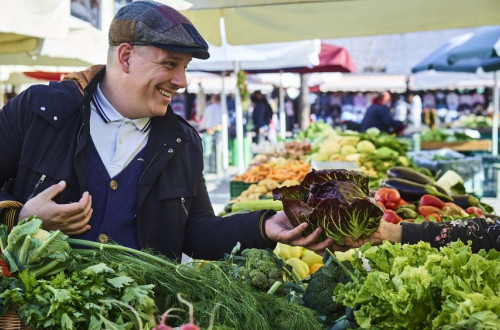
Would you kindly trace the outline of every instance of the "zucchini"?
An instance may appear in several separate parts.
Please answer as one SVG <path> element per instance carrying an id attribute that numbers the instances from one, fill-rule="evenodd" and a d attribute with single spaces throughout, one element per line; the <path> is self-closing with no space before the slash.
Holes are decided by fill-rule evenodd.
<path id="1" fill-rule="evenodd" d="M 400 166 L 393 166 L 387 170 L 387 174 L 389 178 L 397 178 L 412 181 L 417 183 L 424 184 L 434 183 L 433 179 L 415 170 L 406 167 Z"/>
<path id="2" fill-rule="evenodd" d="M 401 198 L 407 201 L 418 201 L 422 196 L 426 194 L 430 194 L 435 196 L 445 201 L 452 201 L 452 198 L 448 195 L 444 189 L 434 184 L 422 184 L 412 181 L 404 179 L 396 178 L 389 178 L 381 181 L 380 185 L 383 187 L 393 188 L 399 191 Z"/>
<path id="3" fill-rule="evenodd" d="M 259 200 L 245 201 L 237 202 L 232 205 L 232 212 L 235 212 L 243 209 L 247 209 L 253 211 L 271 209 L 278 211 L 282 210 L 283 206 L 281 201 L 276 201 L 268 199 L 263 199 L 265 200 Z"/>
<path id="4" fill-rule="evenodd" d="M 381 181 L 380 185 L 383 187 L 392 188 L 398 190 L 402 198 L 407 201 L 417 201 L 426 193 L 424 185 L 411 181 L 405 179 L 397 178 L 388 178 Z"/>
<path id="5" fill-rule="evenodd" d="M 464 210 L 471 206 L 474 206 L 482 208 L 480 204 L 480 202 L 478 198 L 472 195 L 464 194 L 466 195 L 452 195 L 453 201 L 454 203 L 464 209 Z"/>

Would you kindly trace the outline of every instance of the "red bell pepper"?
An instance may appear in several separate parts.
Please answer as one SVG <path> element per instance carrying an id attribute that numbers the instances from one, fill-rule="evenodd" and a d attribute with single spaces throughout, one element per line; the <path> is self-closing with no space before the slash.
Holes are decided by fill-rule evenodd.
<path id="1" fill-rule="evenodd" d="M 424 220 L 427 221 L 432 221 L 428 218 L 433 217 L 436 221 L 437 222 L 441 222 L 442 220 L 440 214 L 436 213 L 431 213 L 433 214 L 430 214 L 424 217 Z"/>
<path id="2" fill-rule="evenodd" d="M 5 260 L 1 259 L 0 260 L 0 269 L 3 276 L 4 277 L 12 277 L 12 275 L 11 275 L 8 263 Z"/>
<path id="3" fill-rule="evenodd" d="M 384 212 L 386 209 L 386 208 L 383 202 L 379 201 L 376 201 L 376 203 Z"/>
<path id="4" fill-rule="evenodd" d="M 382 219 L 390 223 L 398 224 L 398 223 L 402 221 L 402 218 L 396 214 L 393 210 L 387 209 L 389 210 L 385 210 Z"/>
<path id="5" fill-rule="evenodd" d="M 374 196 L 375 201 L 377 202 L 379 201 L 383 203 L 387 209 L 395 210 L 399 204 L 401 199 L 401 197 L 398 190 L 392 188 L 382 187 L 377 190 Z"/>
<path id="6" fill-rule="evenodd" d="M 398 207 L 403 205 L 407 205 L 410 203 L 401 198 L 398 204 Z"/>
<path id="7" fill-rule="evenodd" d="M 437 209 L 442 209 L 445 204 L 444 202 L 437 197 L 429 194 L 424 194 L 420 199 L 420 205 L 427 206 L 433 206 L 439 208 Z"/>
<path id="8" fill-rule="evenodd" d="M 442 210 L 434 206 L 426 205 L 420 205 L 418 208 L 419 213 L 423 216 L 425 217 L 431 214 L 437 213 L 435 214 L 441 214 Z"/>
<path id="9" fill-rule="evenodd" d="M 482 209 L 478 207 L 470 206 L 472 207 L 468 207 L 465 211 L 466 212 L 469 214 L 475 215 L 479 218 L 485 218 L 485 217 L 484 213 Z"/>

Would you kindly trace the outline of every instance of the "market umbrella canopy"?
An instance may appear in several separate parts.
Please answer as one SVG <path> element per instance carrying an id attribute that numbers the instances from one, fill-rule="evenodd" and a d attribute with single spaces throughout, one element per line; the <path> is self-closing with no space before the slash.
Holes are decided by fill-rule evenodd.
<path id="1" fill-rule="evenodd" d="M 318 56 L 319 58 L 319 63 L 312 66 L 304 67 L 300 67 L 298 61 L 287 66 L 284 62 L 281 63 L 273 69 L 267 70 L 262 69 L 260 70 L 249 70 L 249 72 L 258 73 L 289 72 L 293 72 L 303 74 L 317 72 L 332 72 L 351 73 L 355 71 L 355 65 L 348 52 L 345 48 L 339 46 L 321 43 L 320 51 Z"/>
<path id="2" fill-rule="evenodd" d="M 448 58 L 451 63 L 456 63 L 460 61 L 475 58 L 483 59 L 496 58 L 500 58 L 500 26 L 493 27 L 485 27 L 480 29 L 467 40 L 463 43 L 455 47 L 449 51 Z"/>
<path id="3" fill-rule="evenodd" d="M 480 67 L 483 71 L 488 72 L 494 71 L 500 69 L 500 57 L 496 56 L 480 58 L 478 57 L 466 58 L 453 62 L 450 61 L 450 55 L 454 50 L 463 45 L 473 37 L 476 33 L 468 33 L 451 39 L 446 43 L 431 53 L 412 68 L 412 72 L 415 73 L 430 70 L 449 72 L 464 72 L 475 73 Z"/>
<path id="4" fill-rule="evenodd" d="M 215 45 L 221 45 L 222 41 L 219 21 L 223 17 L 225 26 L 227 42 L 231 44 L 252 44 L 321 38 L 321 39 L 398 33 L 490 25 L 494 25 L 500 23 L 500 1 L 494 0 L 381 0 L 282 0 L 278 1 L 250 0 L 182 0 L 182 6 L 177 6 L 194 24 L 206 40 Z"/>
<path id="5" fill-rule="evenodd" d="M 499 92 L 498 71 L 500 71 L 500 58 L 497 51 L 498 43 L 498 37 L 500 33 L 500 27 L 485 27 L 475 32 L 454 38 L 426 58 L 411 70 L 417 73 L 427 66 L 429 70 L 442 71 L 471 72 L 476 72 L 479 68 L 487 72 L 494 71 L 493 104 L 493 114 L 492 137 L 493 142 L 492 155 L 498 156 L 498 129 L 499 125 L 498 120 L 500 99 Z"/>
<path id="6" fill-rule="evenodd" d="M 233 45 L 225 44 L 219 47 L 210 45 L 209 50 L 210 54 L 210 58 L 206 60 L 202 60 L 194 58 L 188 66 L 188 71 L 198 71 L 215 72 L 230 71 L 234 70 L 234 61 L 240 62 L 240 69 L 247 71 L 274 70 L 281 67 L 312 67 L 320 62 L 319 55 L 321 48 L 321 43 L 319 39 L 311 40 L 287 42 L 247 45 Z"/>
<path id="7" fill-rule="evenodd" d="M 0 54 L 35 51 L 40 45 L 40 40 L 46 38 L 51 38 L 58 39 L 66 37 L 68 32 L 68 18 L 70 15 L 70 1 L 66 0 L 23 1 L 0 0 L 0 7 L 3 13 L 0 23 Z"/>
<path id="8" fill-rule="evenodd" d="M 30 52 L 22 51 L 0 54 L 0 65 L 50 66 L 59 67 L 63 66 L 84 67 L 96 64 L 105 64 L 108 45 L 106 35 L 100 30 L 96 28 L 89 23 L 75 17 L 69 15 L 68 19 L 69 25 L 69 33 L 63 38 L 46 38 L 41 40 L 39 46 L 34 50 Z"/>

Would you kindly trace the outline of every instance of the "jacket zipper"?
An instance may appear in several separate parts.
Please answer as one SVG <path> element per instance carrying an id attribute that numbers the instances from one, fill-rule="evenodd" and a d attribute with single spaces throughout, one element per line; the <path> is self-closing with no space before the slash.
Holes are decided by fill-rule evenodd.
<path id="1" fill-rule="evenodd" d="M 32 192 L 27 199 L 28 200 L 29 200 L 34 196 L 36 191 L 39 186 L 39 185 L 43 183 L 46 177 L 45 173 L 44 175 L 43 173 L 39 180 L 36 184 Z"/>
<path id="2" fill-rule="evenodd" d="M 184 211 L 186 215 L 186 217 L 188 217 L 188 213 L 187 209 L 185 205 L 185 198 L 183 197 L 181 197 L 181 204 Z"/>
<path id="3" fill-rule="evenodd" d="M 145 169 L 142 173 L 140 177 L 139 182 L 141 182 L 144 175 L 153 163 L 154 161 L 161 152 L 166 148 L 166 144 L 164 144 L 162 149 L 157 152 L 152 159 Z"/>

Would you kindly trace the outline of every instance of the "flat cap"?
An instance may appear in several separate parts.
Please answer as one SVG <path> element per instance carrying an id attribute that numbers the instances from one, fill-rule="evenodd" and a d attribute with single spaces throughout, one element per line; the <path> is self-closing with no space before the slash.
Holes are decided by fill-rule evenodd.
<path id="1" fill-rule="evenodd" d="M 120 8 L 113 19 L 109 31 L 109 45 L 118 45 L 122 43 L 129 43 L 133 45 L 148 45 L 158 47 L 170 51 L 187 53 L 191 53 L 193 57 L 203 59 L 209 59 L 208 45 L 196 29 L 189 19 L 173 8 L 157 2 L 151 1 L 135 1 Z"/>

